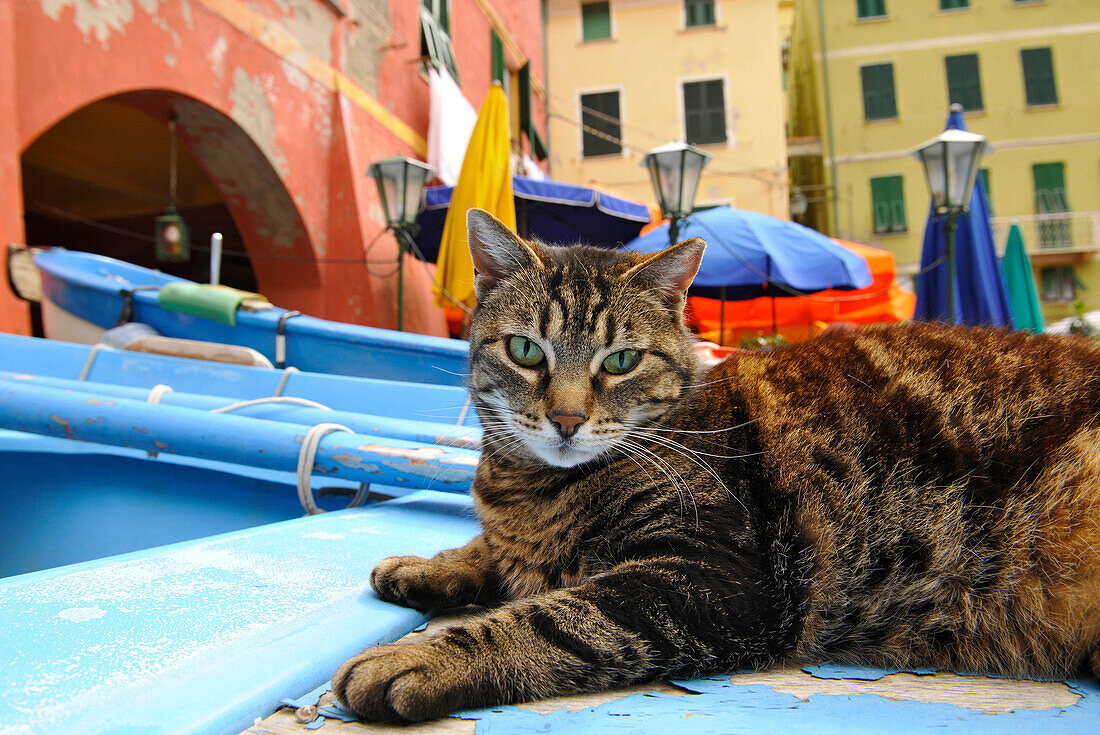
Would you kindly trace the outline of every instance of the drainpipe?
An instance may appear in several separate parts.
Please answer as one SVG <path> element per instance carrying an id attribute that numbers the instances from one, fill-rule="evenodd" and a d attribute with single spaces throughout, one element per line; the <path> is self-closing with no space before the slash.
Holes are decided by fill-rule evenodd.
<path id="1" fill-rule="evenodd" d="M 833 183 L 833 195 L 831 199 L 831 206 L 833 233 L 835 237 L 839 232 L 839 217 L 838 210 L 839 184 L 836 163 L 836 153 L 834 144 L 833 121 L 827 59 L 826 29 L 823 0 L 817 0 L 817 5 L 820 41 L 821 45 L 823 83 L 825 103 L 826 129 L 828 143 L 830 172 Z"/>
<path id="2" fill-rule="evenodd" d="M 544 75 L 543 80 L 543 86 L 545 90 L 550 90 L 548 46 L 548 0 L 542 0 L 541 5 L 542 27 L 542 50 Z M 550 108 L 549 91 L 544 100 L 544 119 L 545 145 L 547 154 L 546 165 L 546 174 L 548 178 L 553 179 L 551 168 L 552 164 L 552 158 L 550 154 L 552 147 L 550 124 Z"/>

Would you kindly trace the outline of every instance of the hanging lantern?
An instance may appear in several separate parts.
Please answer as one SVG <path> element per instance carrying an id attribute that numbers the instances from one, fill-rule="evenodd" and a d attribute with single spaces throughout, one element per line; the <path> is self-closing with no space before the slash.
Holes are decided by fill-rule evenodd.
<path id="1" fill-rule="evenodd" d="M 156 258 L 162 262 L 181 262 L 190 260 L 190 252 L 189 229 L 186 222 L 179 214 L 174 206 L 169 206 L 165 213 L 155 219 Z"/>
<path id="2" fill-rule="evenodd" d="M 155 219 L 155 246 L 157 260 L 163 262 L 184 262 L 190 260 L 190 249 L 189 228 L 177 209 L 177 187 L 178 143 L 176 131 L 176 121 L 174 116 L 169 119 L 170 145 L 169 178 L 169 197 L 168 206 L 164 214 Z"/>

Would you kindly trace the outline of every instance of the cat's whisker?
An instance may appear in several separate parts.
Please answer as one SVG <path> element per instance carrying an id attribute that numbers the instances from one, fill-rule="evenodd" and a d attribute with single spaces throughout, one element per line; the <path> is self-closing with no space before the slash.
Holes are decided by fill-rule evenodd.
<path id="1" fill-rule="evenodd" d="M 715 434 L 733 431 L 746 427 L 757 422 L 757 419 L 751 419 L 736 425 L 724 428 L 711 430 L 695 430 L 671 428 L 666 428 L 662 426 L 652 425 L 641 427 L 648 431 L 664 432 L 682 434 L 693 434 L 697 435 L 706 434 Z"/>
<path id="2" fill-rule="evenodd" d="M 636 433 L 669 447 L 677 447 L 693 454 L 708 457 L 722 459 L 741 459 L 753 457 L 763 454 L 763 452 L 757 452 L 733 455 L 725 454 L 718 454 L 705 452 L 688 448 L 687 446 L 668 437 L 659 435 L 649 434 L 647 429 L 635 429 Z"/>
<path id="3" fill-rule="evenodd" d="M 695 523 L 697 528 L 699 523 L 698 508 L 694 495 L 685 478 L 666 460 L 658 454 L 641 445 L 628 439 L 623 439 L 620 443 L 624 446 L 652 460 L 657 467 L 665 474 L 672 486 L 677 492 L 681 502 L 681 518 L 686 510 L 685 503 L 685 495 L 691 499 L 695 516 Z"/>
<path id="4" fill-rule="evenodd" d="M 716 471 L 704 460 L 700 458 L 698 453 L 685 446 L 666 437 L 651 435 L 645 435 L 642 431 L 635 430 L 636 434 L 667 448 L 692 462 L 708 473 L 729 496 L 738 502 L 744 510 L 748 510 L 740 498 L 730 491 Z"/>

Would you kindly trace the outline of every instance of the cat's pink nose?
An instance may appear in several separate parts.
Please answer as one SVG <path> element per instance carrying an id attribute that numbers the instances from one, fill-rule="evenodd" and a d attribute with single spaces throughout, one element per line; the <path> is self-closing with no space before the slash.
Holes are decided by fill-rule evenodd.
<path id="1" fill-rule="evenodd" d="M 568 438 L 574 435 L 580 425 L 587 421 L 588 416 L 575 414 L 551 413 L 548 417 L 557 427 L 558 433 L 564 438 Z"/>

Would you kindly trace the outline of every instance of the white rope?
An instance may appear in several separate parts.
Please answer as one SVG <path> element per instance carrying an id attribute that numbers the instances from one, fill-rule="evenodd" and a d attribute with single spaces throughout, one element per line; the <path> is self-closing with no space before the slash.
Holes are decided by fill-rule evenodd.
<path id="1" fill-rule="evenodd" d="M 211 413 L 226 413 L 254 405 L 271 404 L 295 404 L 327 411 L 332 411 L 331 408 L 322 404 L 308 399 L 286 396 L 273 396 L 256 399 L 241 401 L 219 408 L 211 410 Z"/>
<path id="2" fill-rule="evenodd" d="M 146 400 L 150 403 L 159 404 L 164 395 L 173 391 L 173 390 L 170 386 L 162 384 L 156 384 L 150 391 Z"/>
<path id="3" fill-rule="evenodd" d="M 301 372 L 295 367 L 286 367 L 284 371 L 279 383 L 274 393 L 274 397 L 279 397 L 281 396 L 289 378 L 291 373 Z"/>
<path id="4" fill-rule="evenodd" d="M 470 395 L 468 394 L 465 402 L 460 412 L 460 415 L 457 422 L 457 425 L 462 425 L 464 421 L 469 409 L 471 405 L 472 399 Z"/>
<path id="5" fill-rule="evenodd" d="M 88 357 L 78 378 L 78 381 L 85 381 L 88 375 L 98 353 L 102 348 L 110 349 L 108 346 L 102 343 L 97 343 L 92 349 Z"/>
<path id="6" fill-rule="evenodd" d="M 307 432 L 303 440 L 298 459 L 297 474 L 297 485 L 299 500 L 307 514 L 317 514 L 325 512 L 317 506 L 313 494 L 311 484 L 311 476 L 317 451 L 321 440 L 327 434 L 334 431 L 353 433 L 348 427 L 332 423 L 323 423 L 311 427 Z M 357 507 L 363 504 L 368 496 L 370 487 L 368 483 L 360 483 L 359 487 L 347 507 Z"/>

